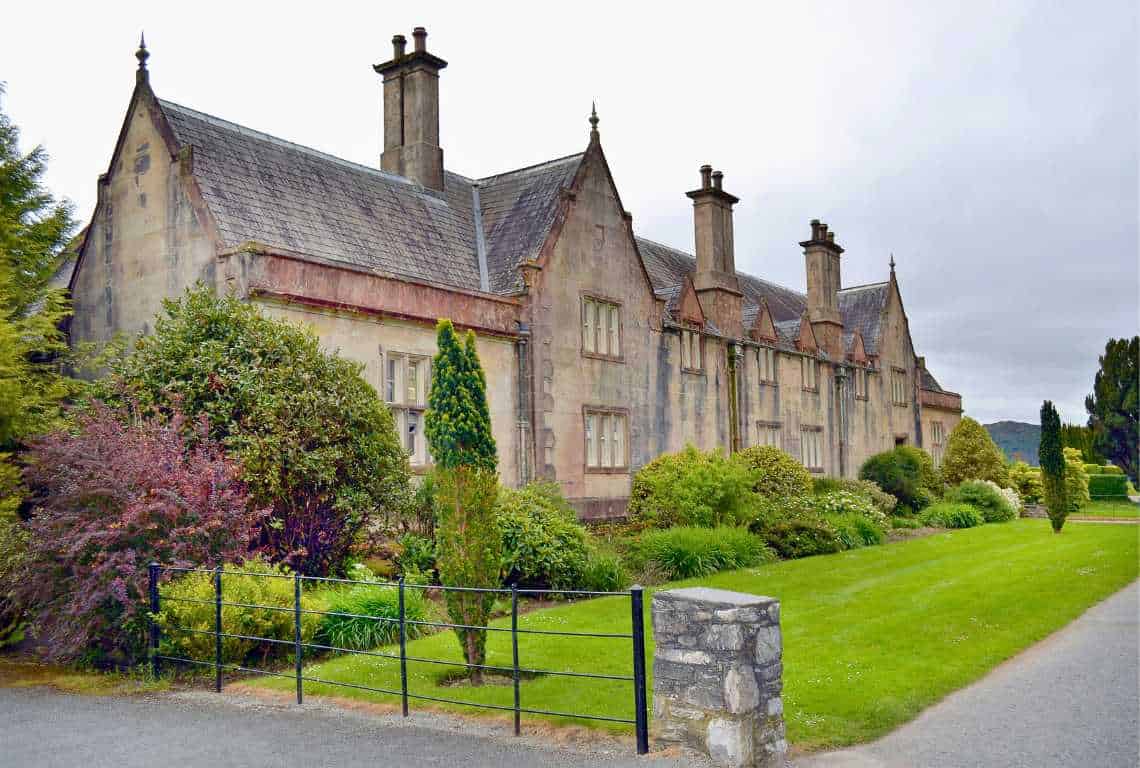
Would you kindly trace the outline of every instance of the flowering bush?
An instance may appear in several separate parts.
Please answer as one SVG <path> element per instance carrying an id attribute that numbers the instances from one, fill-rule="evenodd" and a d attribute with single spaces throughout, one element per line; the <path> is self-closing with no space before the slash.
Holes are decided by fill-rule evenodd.
<path id="1" fill-rule="evenodd" d="M 886 527 L 887 517 L 868 497 L 849 491 L 833 491 L 817 497 L 814 503 L 817 512 L 824 515 L 833 514 L 841 515 L 850 514 L 857 514 L 867 519 L 879 527 Z"/>
<path id="2" fill-rule="evenodd" d="M 252 510 L 236 464 L 226 458 L 217 444 L 207 438 L 205 421 L 197 424 L 193 448 L 185 440 L 185 418 L 177 411 L 169 422 L 146 419 L 130 421 L 130 414 L 96 403 L 88 413 L 78 415 L 75 433 L 55 432 L 33 444 L 25 474 L 35 507 L 26 525 L 26 553 L 9 578 L 10 594 L 28 609 L 34 632 L 52 659 L 73 659 L 85 654 L 113 661 L 130 661 L 142 647 L 149 561 L 184 567 L 245 558 L 256 540 L 266 512 Z"/>

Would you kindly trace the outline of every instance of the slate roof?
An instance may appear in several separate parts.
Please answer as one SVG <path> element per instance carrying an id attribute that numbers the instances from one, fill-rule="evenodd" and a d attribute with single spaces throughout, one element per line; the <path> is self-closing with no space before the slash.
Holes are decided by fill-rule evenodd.
<path id="1" fill-rule="evenodd" d="M 921 376 L 920 383 L 920 387 L 926 390 L 938 392 L 943 392 L 943 389 L 933 375 L 925 368 L 920 368 Z"/>
<path id="2" fill-rule="evenodd" d="M 517 289 L 517 264 L 537 251 L 553 221 L 560 189 L 570 183 L 582 154 L 476 181 L 447 171 L 443 193 L 428 189 L 399 176 L 356 164 L 161 99 L 159 103 L 180 146 L 193 145 L 193 172 L 219 228 L 223 248 L 233 248 L 250 241 L 323 260 L 346 263 L 371 270 L 469 290 L 481 290 L 473 188 L 478 183 L 491 291 L 506 292 Z"/>
<path id="3" fill-rule="evenodd" d="M 838 292 L 839 307 L 845 330 L 853 333 L 856 329 L 862 334 L 866 353 L 870 356 L 878 354 L 881 331 L 882 312 L 889 294 L 889 282 L 883 282 L 843 289 Z"/>

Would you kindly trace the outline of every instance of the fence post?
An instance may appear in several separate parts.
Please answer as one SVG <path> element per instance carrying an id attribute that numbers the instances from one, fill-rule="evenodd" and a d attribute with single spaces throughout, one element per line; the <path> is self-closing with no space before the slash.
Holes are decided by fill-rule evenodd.
<path id="1" fill-rule="evenodd" d="M 300 573 L 294 572 L 294 630 L 296 689 L 296 697 L 298 706 L 303 703 L 303 684 L 302 675 L 303 653 L 301 619 L 301 588 Z"/>
<path id="2" fill-rule="evenodd" d="M 215 686 L 216 692 L 221 692 L 222 688 L 222 590 L 222 566 L 220 562 L 216 567 L 214 573 L 215 603 Z"/>
<path id="3" fill-rule="evenodd" d="M 513 584 L 511 588 L 511 631 L 513 662 L 514 726 L 514 732 L 517 737 L 521 734 L 520 687 L 520 673 L 518 639 L 518 591 L 517 584 Z"/>
<path id="4" fill-rule="evenodd" d="M 403 717 L 407 717 L 409 713 L 406 656 L 406 622 L 405 599 L 405 584 L 404 577 L 400 576 L 398 583 L 399 636 L 400 646 L 401 701 Z"/>
<path id="5" fill-rule="evenodd" d="M 631 589 L 631 606 L 635 712 L 635 721 L 637 748 L 637 754 L 643 755 L 648 753 L 648 733 L 646 683 L 643 588 L 635 584 Z"/>
<path id="6" fill-rule="evenodd" d="M 160 566 L 156 561 L 148 564 L 148 586 L 149 604 L 148 627 L 152 674 L 157 679 L 160 672 L 160 661 L 158 657 L 159 645 L 159 628 L 154 616 L 158 614 L 160 609 L 160 602 L 158 584 Z"/>

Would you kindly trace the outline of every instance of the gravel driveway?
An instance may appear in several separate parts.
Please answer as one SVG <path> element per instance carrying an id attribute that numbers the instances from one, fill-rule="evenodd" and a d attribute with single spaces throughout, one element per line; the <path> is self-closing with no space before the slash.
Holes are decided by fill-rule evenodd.
<path id="1" fill-rule="evenodd" d="M 1140 582 L 1136 582 L 1093 608 L 1064 629 L 1001 666 L 979 682 L 953 694 L 912 721 L 872 744 L 797 760 L 796 768 L 961 768 L 977 766 L 991 768 L 1136 768 L 1140 763 L 1140 631 Z"/>

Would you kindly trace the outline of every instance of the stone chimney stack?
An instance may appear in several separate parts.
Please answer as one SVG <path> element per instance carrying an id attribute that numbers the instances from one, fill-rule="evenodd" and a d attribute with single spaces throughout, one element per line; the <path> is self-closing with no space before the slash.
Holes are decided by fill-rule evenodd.
<path id="1" fill-rule="evenodd" d="M 738 339 L 743 335 L 742 298 L 735 269 L 732 209 L 739 199 L 723 190 L 723 172 L 714 171 L 710 165 L 700 167 L 701 187 L 685 194 L 693 201 L 694 213 L 695 251 L 697 266 L 693 278 L 695 287 L 706 315 L 710 317 L 722 333 Z"/>
<path id="2" fill-rule="evenodd" d="M 828 226 L 818 220 L 811 220 L 812 238 L 800 243 L 804 250 L 806 266 L 808 315 L 817 341 L 833 360 L 843 359 L 843 327 L 838 304 L 838 293 L 841 287 L 840 257 L 844 249 L 835 242 L 835 233 L 828 230 Z"/>
<path id="3" fill-rule="evenodd" d="M 412 53 L 406 53 L 406 38 L 402 35 L 393 36 L 393 59 L 374 66 L 374 70 L 383 77 L 383 118 L 384 148 L 381 157 L 381 170 L 401 175 L 426 187 L 442 191 L 444 186 L 443 167 L 443 152 L 439 145 L 439 71 L 447 66 L 447 62 L 427 52 L 426 47 L 427 31 L 417 26 L 413 32 L 414 44 Z"/>

